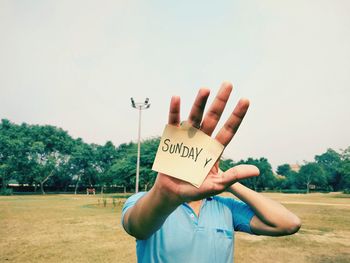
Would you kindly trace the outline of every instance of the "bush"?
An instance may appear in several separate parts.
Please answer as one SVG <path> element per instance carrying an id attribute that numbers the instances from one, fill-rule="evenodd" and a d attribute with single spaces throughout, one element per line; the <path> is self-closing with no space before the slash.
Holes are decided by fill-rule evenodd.
<path id="1" fill-rule="evenodd" d="M 13 190 L 10 188 L 1 188 L 0 191 L 0 195 L 4 195 L 8 196 L 13 194 Z"/>

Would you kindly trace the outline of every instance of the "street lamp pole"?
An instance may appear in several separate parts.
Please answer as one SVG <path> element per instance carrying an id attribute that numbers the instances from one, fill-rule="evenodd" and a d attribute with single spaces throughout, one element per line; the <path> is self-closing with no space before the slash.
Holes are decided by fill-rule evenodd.
<path id="1" fill-rule="evenodd" d="M 131 101 L 132 107 L 139 110 L 139 117 L 138 136 L 138 151 L 137 158 L 136 175 L 135 192 L 138 193 L 139 191 L 139 179 L 140 161 L 140 151 L 141 133 L 141 114 L 142 110 L 147 109 L 150 107 L 149 98 L 146 98 L 144 102 L 135 102 L 133 98 L 131 98 Z"/>

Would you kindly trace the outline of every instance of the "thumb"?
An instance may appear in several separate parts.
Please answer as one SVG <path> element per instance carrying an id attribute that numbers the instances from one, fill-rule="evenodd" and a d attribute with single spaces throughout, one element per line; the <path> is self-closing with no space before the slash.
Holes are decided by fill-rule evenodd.
<path id="1" fill-rule="evenodd" d="M 238 181 L 245 179 L 254 177 L 259 176 L 260 172 L 258 168 L 257 167 L 253 165 L 242 164 L 231 168 L 224 172 L 222 175 L 224 179 L 225 183 L 229 183 L 231 184 Z"/>

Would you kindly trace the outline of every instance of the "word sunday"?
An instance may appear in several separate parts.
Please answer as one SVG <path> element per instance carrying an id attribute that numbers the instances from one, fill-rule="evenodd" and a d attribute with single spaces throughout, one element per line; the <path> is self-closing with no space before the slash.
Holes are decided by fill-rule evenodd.
<path id="1" fill-rule="evenodd" d="M 172 144 L 170 139 L 165 139 L 163 143 L 165 144 L 161 148 L 163 152 L 168 152 L 171 154 L 177 154 L 181 157 L 186 158 L 191 158 L 196 162 L 203 149 L 204 148 L 193 147 L 189 147 L 181 143 Z"/>

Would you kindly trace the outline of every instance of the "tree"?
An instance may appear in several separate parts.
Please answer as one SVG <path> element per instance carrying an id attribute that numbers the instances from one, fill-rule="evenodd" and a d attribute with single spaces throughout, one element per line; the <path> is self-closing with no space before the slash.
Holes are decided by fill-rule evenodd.
<path id="1" fill-rule="evenodd" d="M 242 181 L 243 184 L 257 191 L 260 190 L 264 190 L 268 188 L 272 189 L 274 186 L 277 180 L 275 176 L 273 174 L 272 167 L 271 165 L 266 158 L 252 159 L 254 158 L 248 158 L 246 161 L 242 160 L 237 163 L 238 164 L 250 164 L 254 165 L 259 169 L 260 173 L 260 175 L 256 177 L 250 178 Z"/>
<path id="2" fill-rule="evenodd" d="M 338 170 L 341 165 L 341 155 L 332 149 L 330 147 L 326 152 L 320 155 L 316 155 L 315 158 L 316 163 L 320 165 L 323 169 L 327 178 L 329 184 L 332 186 L 333 190 L 338 191 L 341 187 L 340 183 L 341 179 L 341 174 Z"/>
<path id="3" fill-rule="evenodd" d="M 344 192 L 349 193 L 350 191 L 350 147 L 349 147 L 343 151 L 341 155 L 342 162 L 338 170 L 338 171 L 341 175 L 340 185 L 342 190 L 343 188 Z"/>
<path id="4" fill-rule="evenodd" d="M 310 185 L 312 184 L 319 188 L 324 187 L 327 185 L 327 178 L 325 173 L 322 167 L 316 163 L 312 162 L 314 163 L 308 163 L 302 166 L 298 174 L 297 181 L 300 186 L 306 188 L 306 192 L 309 193 L 310 189 Z"/>
<path id="5" fill-rule="evenodd" d="M 278 183 L 279 187 L 283 189 L 296 189 L 297 187 L 297 182 L 296 184 L 298 173 L 292 170 L 290 165 L 288 164 L 283 164 L 278 166 L 276 171 L 277 175 L 279 175 L 283 177 L 279 178 Z"/>
<path id="6" fill-rule="evenodd" d="M 112 185 L 111 174 L 107 172 L 109 171 L 115 161 L 118 157 L 118 154 L 116 148 L 113 144 L 112 142 L 108 141 L 102 146 L 97 146 L 96 149 L 96 157 L 97 165 L 98 177 L 98 181 L 101 185 L 101 191 L 105 185 Z"/>
<path id="7" fill-rule="evenodd" d="M 23 128 L 10 122 L 9 120 L 3 119 L 0 124 L 0 174 L 2 186 L 2 192 L 7 187 L 8 181 L 12 179 L 16 179 L 28 171 L 28 161 L 26 157 L 28 151 L 26 135 Z"/>
<path id="8" fill-rule="evenodd" d="M 221 170 L 224 171 L 225 171 L 233 167 L 234 165 L 234 164 L 233 160 L 224 158 L 222 157 L 220 162 L 219 165 Z"/>
<path id="9" fill-rule="evenodd" d="M 280 175 L 287 177 L 292 170 L 291 169 L 290 165 L 288 164 L 281 164 L 283 165 L 279 165 L 277 168 L 276 172 L 279 176 Z"/>
<path id="10" fill-rule="evenodd" d="M 298 183 L 297 184 L 298 173 L 292 170 L 288 172 L 286 177 L 284 179 L 281 185 L 281 188 L 284 189 L 297 189 Z"/>
<path id="11" fill-rule="evenodd" d="M 71 157 L 72 156 L 68 155 L 66 160 L 63 164 L 62 162 L 57 168 L 56 166 L 55 172 L 51 178 L 50 177 L 51 185 L 54 187 L 58 190 L 65 192 L 67 192 L 68 188 L 72 181 L 73 173 L 72 175 L 72 170 L 70 166 L 70 162 L 69 161 Z"/>
<path id="12" fill-rule="evenodd" d="M 106 181 L 107 185 L 115 185 L 124 187 L 125 192 L 127 188 L 129 189 L 134 187 L 135 183 L 135 178 L 136 168 L 135 164 L 136 162 L 136 158 L 134 158 L 134 160 L 130 158 L 124 158 L 120 159 L 117 159 L 107 172 L 107 178 L 110 180 Z"/>
<path id="13" fill-rule="evenodd" d="M 136 175 L 137 151 L 137 144 L 131 142 L 127 144 L 121 144 L 116 150 L 116 157 L 111 167 L 107 172 L 104 180 L 109 184 L 113 184 L 115 185 L 122 186 L 126 189 L 132 189 L 135 187 Z M 146 191 L 152 187 L 154 183 L 157 174 L 152 168 L 154 160 L 158 147 L 160 139 L 159 137 L 144 140 L 141 142 L 140 165 L 140 174 L 139 183 L 141 187 Z"/>
<path id="14" fill-rule="evenodd" d="M 343 188 L 344 192 L 349 193 L 350 191 L 350 160 L 349 160 L 342 162 L 340 169 L 339 167 L 339 171 L 342 175 L 340 183 L 342 186 L 342 190 Z"/>
<path id="15" fill-rule="evenodd" d="M 92 146 L 85 143 L 79 138 L 75 143 L 71 156 L 70 163 L 71 171 L 72 169 L 73 178 L 75 181 L 75 194 L 77 194 L 78 189 L 80 181 L 83 181 L 85 184 L 92 185 L 94 184 L 95 176 L 98 171 L 96 167 L 97 167 L 97 163 L 95 157 Z"/>
<path id="16" fill-rule="evenodd" d="M 34 125 L 27 128 L 28 129 L 27 133 L 30 140 L 27 157 L 30 164 L 32 177 L 34 174 L 34 180 L 35 185 L 40 184 L 41 193 L 45 195 L 44 186 L 62 166 L 67 164 L 70 158 L 69 154 L 72 147 L 72 139 L 67 132 L 53 126 L 46 125 L 44 126 Z"/>
<path id="17" fill-rule="evenodd" d="M 153 164 L 157 151 L 160 141 L 160 137 L 155 137 L 157 138 L 152 138 L 145 140 L 143 140 L 141 145 L 140 162 L 140 186 L 146 191 L 153 186 L 154 183 L 157 175 L 157 172 L 153 171 L 152 168 Z"/>

